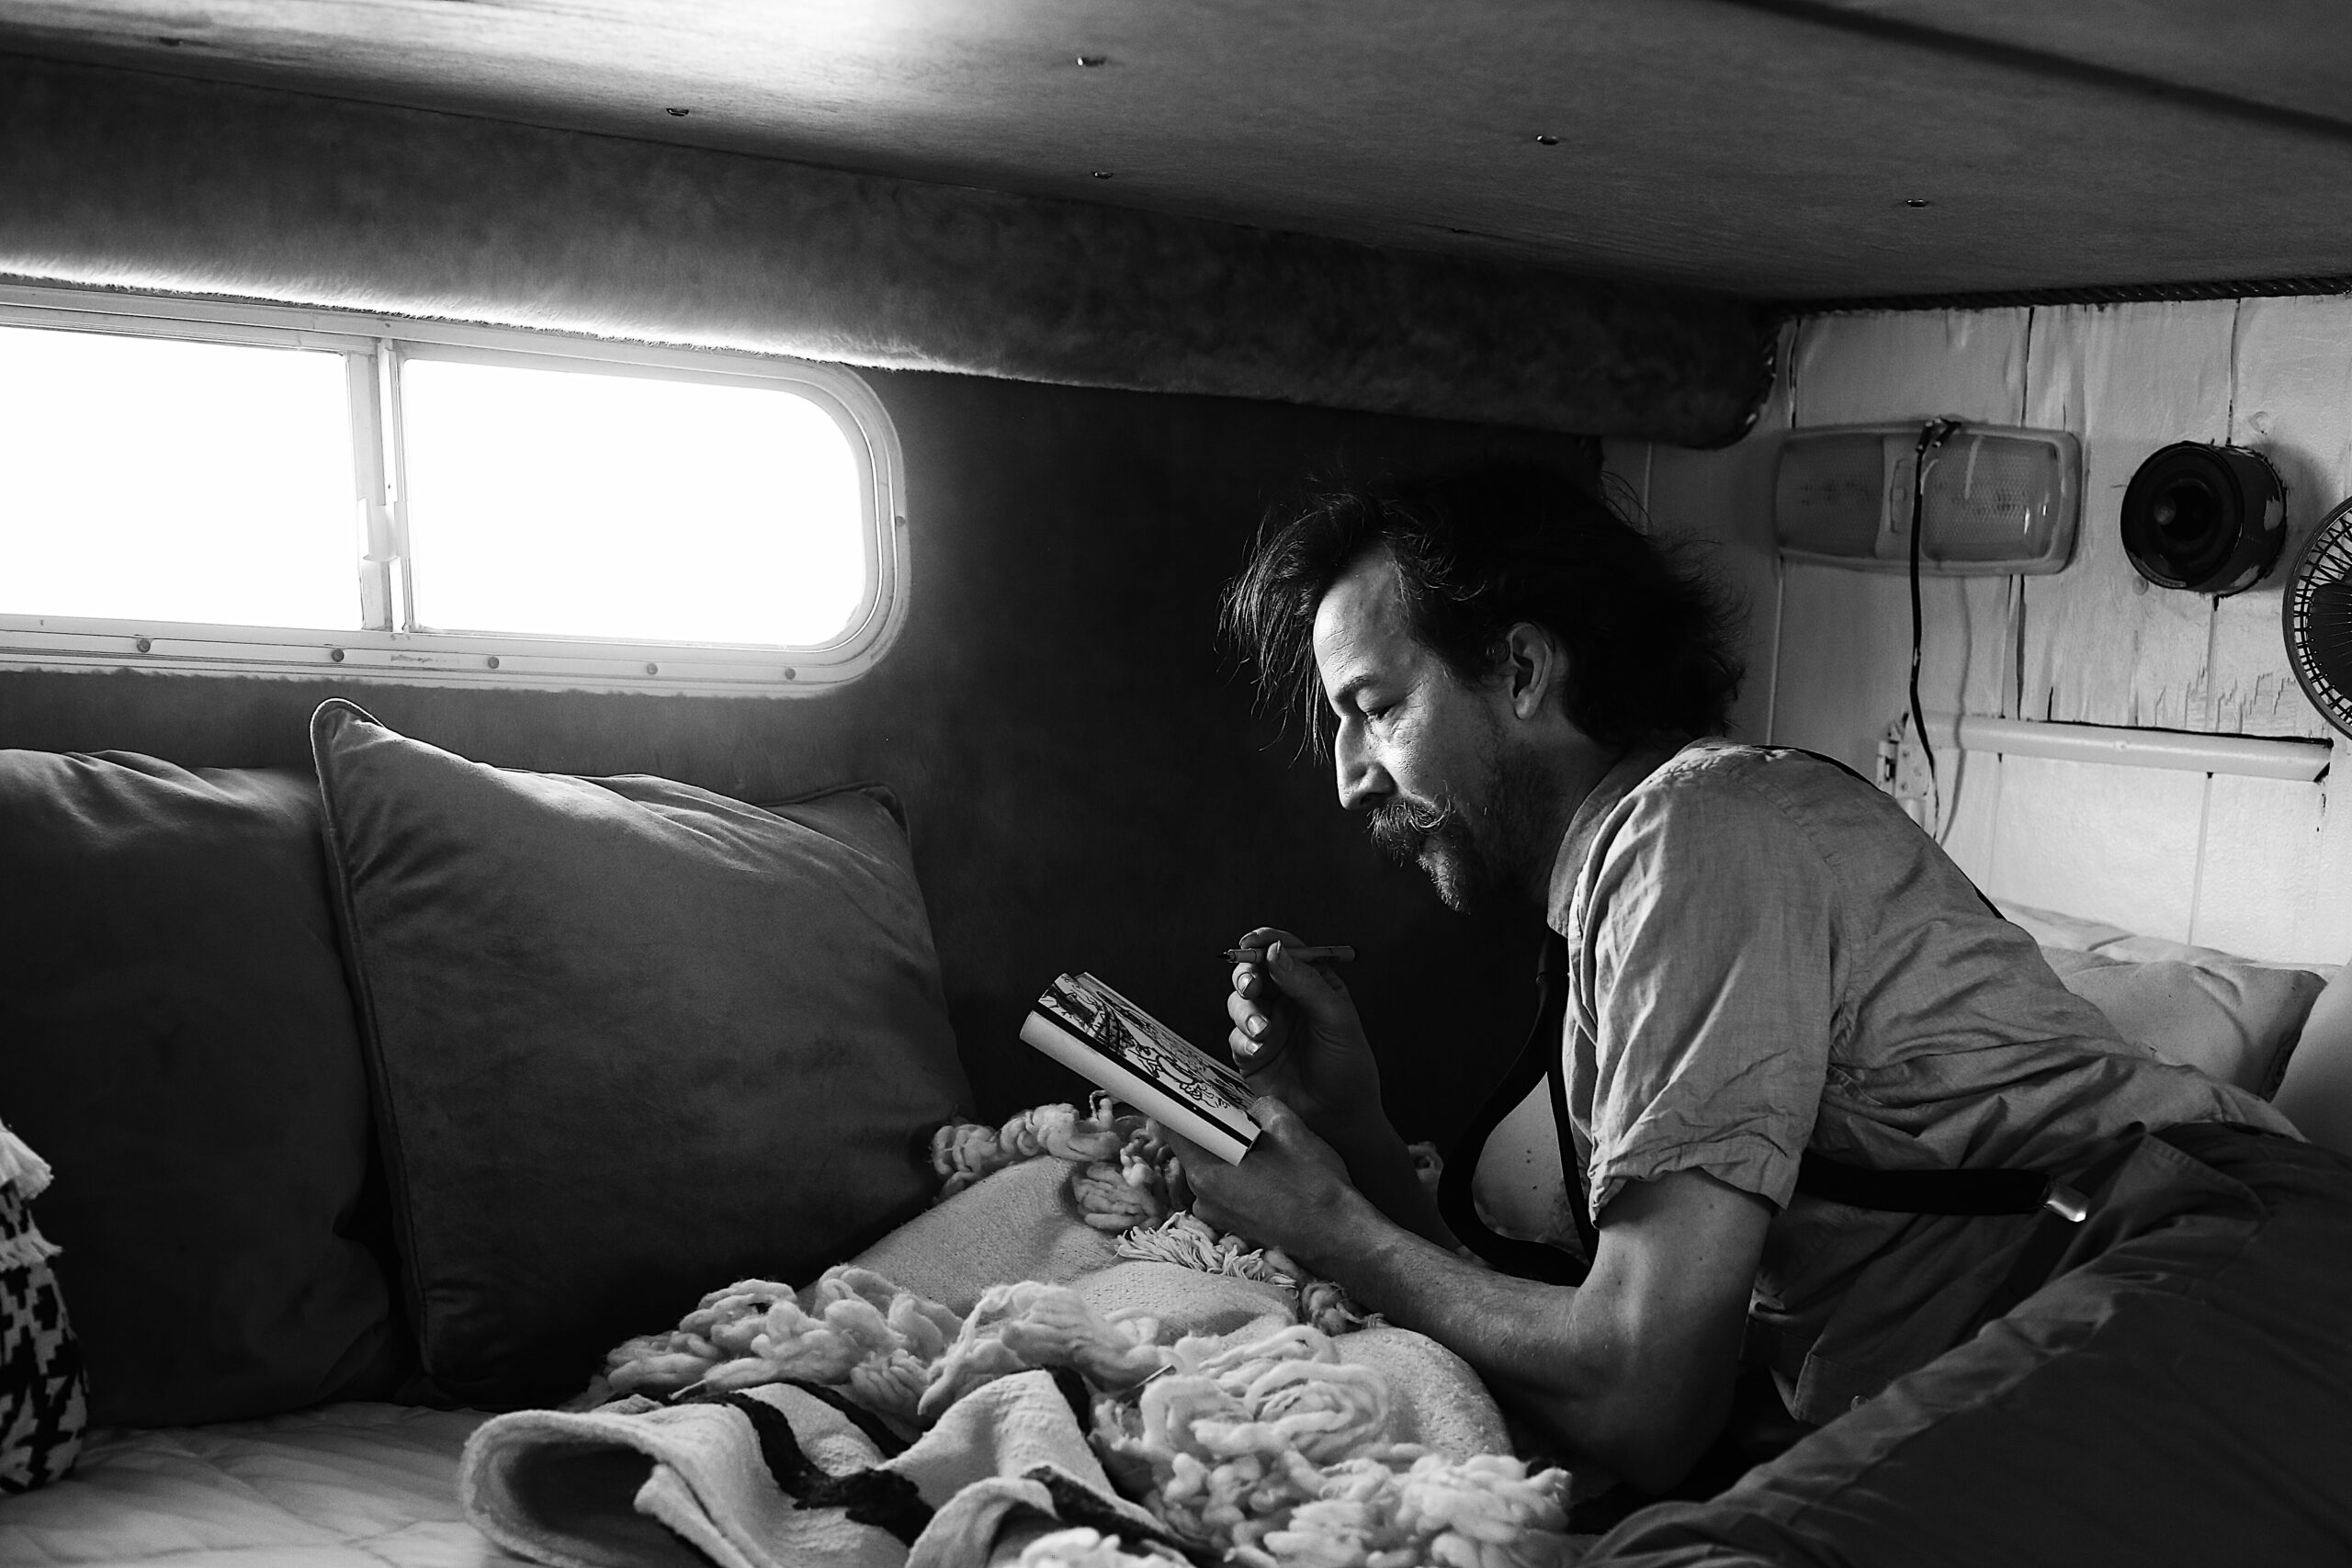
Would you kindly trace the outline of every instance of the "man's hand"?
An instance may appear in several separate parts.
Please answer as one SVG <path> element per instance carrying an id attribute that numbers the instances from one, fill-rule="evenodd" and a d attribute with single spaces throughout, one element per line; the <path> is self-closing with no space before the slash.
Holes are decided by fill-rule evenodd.
<path id="1" fill-rule="evenodd" d="M 1280 1100 L 1268 1096 L 1252 1101 L 1250 1114 L 1263 1131 L 1241 1161 L 1231 1167 L 1161 1125 L 1159 1133 L 1177 1152 L 1194 1197 L 1193 1213 L 1219 1230 L 1236 1233 L 1261 1245 L 1275 1245 L 1302 1262 L 1322 1269 L 1326 1254 L 1347 1226 L 1351 1199 L 1356 1198 L 1342 1158 Z M 1354 1207 L 1369 1210 L 1359 1199 Z"/>
<path id="2" fill-rule="evenodd" d="M 1268 951 L 1266 963 L 1236 964 L 1227 1007 L 1232 1026 L 1227 1038 L 1235 1063 L 1260 1093 L 1276 1096 L 1318 1134 L 1346 1147 L 1380 1141 L 1389 1127 L 1382 1106 L 1379 1068 L 1345 983 L 1329 967 L 1294 959 L 1286 950 L 1302 944 L 1295 934 L 1273 928 L 1257 928 L 1242 937 L 1240 946 Z"/>

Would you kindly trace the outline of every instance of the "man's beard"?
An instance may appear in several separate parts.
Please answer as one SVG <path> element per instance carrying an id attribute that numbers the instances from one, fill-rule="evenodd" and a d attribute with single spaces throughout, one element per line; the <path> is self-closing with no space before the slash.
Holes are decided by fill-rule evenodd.
<path id="1" fill-rule="evenodd" d="M 1537 773 L 1529 760 L 1496 745 L 1480 758 L 1480 776 L 1473 792 L 1442 796 L 1427 804 L 1398 800 L 1372 809 L 1366 828 L 1374 843 L 1398 863 L 1421 867 L 1442 902 L 1458 912 L 1469 912 L 1501 896 L 1523 895 L 1531 886 L 1531 859 L 1541 851 L 1542 818 Z"/>

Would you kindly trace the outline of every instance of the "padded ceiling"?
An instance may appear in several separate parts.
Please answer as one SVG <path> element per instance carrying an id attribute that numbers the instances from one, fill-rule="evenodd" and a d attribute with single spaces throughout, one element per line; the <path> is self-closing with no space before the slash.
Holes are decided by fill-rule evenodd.
<path id="1" fill-rule="evenodd" d="M 1126 205 L 1399 246 L 1506 256 L 1583 271 L 1793 300 L 2352 274 L 2352 238 L 2335 199 L 2352 186 L 2352 112 L 2341 107 L 2352 32 L 2329 0 L 10 0 L 0 13 L 0 49 L 764 154 L 835 167 Z"/>

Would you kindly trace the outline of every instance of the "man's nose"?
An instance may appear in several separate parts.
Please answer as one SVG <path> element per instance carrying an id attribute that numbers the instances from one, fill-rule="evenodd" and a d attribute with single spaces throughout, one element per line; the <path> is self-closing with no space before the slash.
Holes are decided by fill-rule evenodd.
<path id="1" fill-rule="evenodd" d="M 1343 727 L 1335 741 L 1334 755 L 1339 799 L 1344 809 L 1369 810 L 1394 794 L 1394 783 L 1351 727 Z"/>

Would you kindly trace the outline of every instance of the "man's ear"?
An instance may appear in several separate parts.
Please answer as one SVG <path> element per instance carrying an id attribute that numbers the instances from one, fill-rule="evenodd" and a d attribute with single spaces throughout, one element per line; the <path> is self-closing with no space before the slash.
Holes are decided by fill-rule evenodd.
<path id="1" fill-rule="evenodd" d="M 1532 622 L 1518 622 L 1509 628 L 1502 639 L 1500 672 L 1514 715 L 1523 720 L 1533 718 L 1555 699 L 1567 675 L 1566 649 L 1547 628 Z"/>

